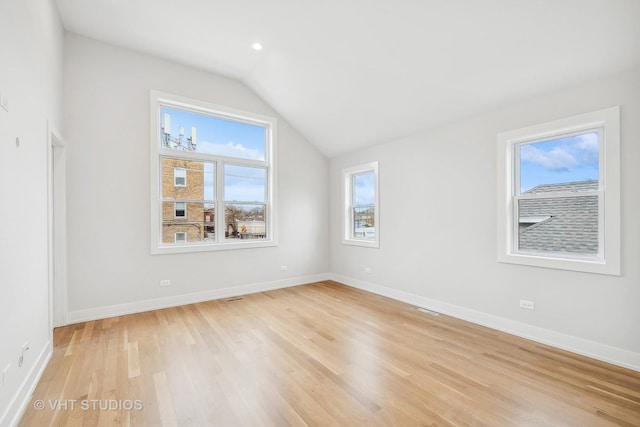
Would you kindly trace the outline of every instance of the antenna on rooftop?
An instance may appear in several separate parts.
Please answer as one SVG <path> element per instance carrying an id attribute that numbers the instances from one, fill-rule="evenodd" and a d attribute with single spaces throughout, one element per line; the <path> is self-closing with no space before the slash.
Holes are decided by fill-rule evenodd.
<path id="1" fill-rule="evenodd" d="M 187 140 L 186 147 L 183 143 L 183 139 L 185 135 L 185 130 L 183 126 L 178 126 L 179 134 L 178 138 L 171 138 L 171 121 L 169 113 L 164 113 L 161 126 L 162 136 L 162 146 L 170 149 L 188 151 L 196 151 L 197 145 L 197 135 L 195 127 L 191 127 L 191 136 Z"/>

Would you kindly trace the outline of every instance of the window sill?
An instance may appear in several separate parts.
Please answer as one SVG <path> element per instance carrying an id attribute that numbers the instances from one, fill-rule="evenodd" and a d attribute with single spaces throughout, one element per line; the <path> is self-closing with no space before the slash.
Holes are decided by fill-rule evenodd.
<path id="1" fill-rule="evenodd" d="M 179 244 L 171 245 L 167 245 L 156 247 L 152 247 L 151 254 L 154 255 L 165 254 L 186 253 L 205 252 L 227 250 L 244 249 L 270 247 L 278 246 L 277 241 L 273 240 L 264 241 L 248 242 L 229 242 L 213 244 L 189 244 L 183 245 Z"/>
<path id="2" fill-rule="evenodd" d="M 600 259 L 576 258 L 563 258 L 547 256 L 535 254 L 515 254 L 500 254 L 497 260 L 502 263 L 516 264 L 530 266 L 584 272 L 620 276 L 620 265 Z"/>
<path id="3" fill-rule="evenodd" d="M 342 242 L 343 244 L 357 246 L 375 248 L 379 248 L 379 242 L 377 241 L 360 240 L 352 239 L 343 239 Z"/>

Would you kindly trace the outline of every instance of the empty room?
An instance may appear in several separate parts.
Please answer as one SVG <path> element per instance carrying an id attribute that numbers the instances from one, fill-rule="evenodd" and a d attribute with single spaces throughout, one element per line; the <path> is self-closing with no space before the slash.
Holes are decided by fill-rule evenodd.
<path id="1" fill-rule="evenodd" d="M 4 209 L 0 209 L 0 426 L 640 426 L 640 3 L 636 0 L 423 0 L 263 0 L 0 0 L 0 188 Z"/>

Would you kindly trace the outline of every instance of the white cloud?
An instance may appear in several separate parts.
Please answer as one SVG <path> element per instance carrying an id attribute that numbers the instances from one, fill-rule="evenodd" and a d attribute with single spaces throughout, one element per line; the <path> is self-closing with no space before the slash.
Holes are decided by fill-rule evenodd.
<path id="1" fill-rule="evenodd" d="M 568 171 L 575 168 L 597 166 L 598 162 L 598 136 L 594 133 L 591 133 L 565 138 L 559 140 L 523 145 L 521 148 L 520 156 L 523 163 L 529 163 L 537 165 L 545 169 L 555 171 Z"/>
<path id="2" fill-rule="evenodd" d="M 572 154 L 564 148 L 560 147 L 556 147 L 549 151 L 544 151 L 537 148 L 532 145 L 526 145 L 521 148 L 521 161 L 536 164 L 546 169 L 553 170 L 568 170 L 575 166 L 579 163 Z"/>
<path id="3" fill-rule="evenodd" d="M 199 141 L 197 151 L 203 153 L 219 155 L 223 156 L 257 160 L 264 160 L 264 153 L 257 150 L 248 148 L 240 143 L 235 143 L 232 141 L 227 142 L 226 144 L 209 142 L 207 141 Z"/>

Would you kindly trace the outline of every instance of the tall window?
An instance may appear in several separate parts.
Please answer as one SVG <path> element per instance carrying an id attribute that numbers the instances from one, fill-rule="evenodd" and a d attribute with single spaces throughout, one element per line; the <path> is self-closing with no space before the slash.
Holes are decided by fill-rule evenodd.
<path id="1" fill-rule="evenodd" d="M 152 253 L 182 252 L 276 245 L 275 137 L 276 119 L 238 111 L 198 101 L 151 91 L 152 176 L 151 247 Z"/>
<path id="2" fill-rule="evenodd" d="M 378 163 L 374 162 L 349 168 L 343 171 L 344 210 L 343 215 L 343 243 L 373 247 L 379 247 L 378 182 Z"/>
<path id="3" fill-rule="evenodd" d="M 499 165 L 505 165 L 499 180 L 499 261 L 619 275 L 619 113 L 617 107 L 532 127 L 499 134 Z"/>

